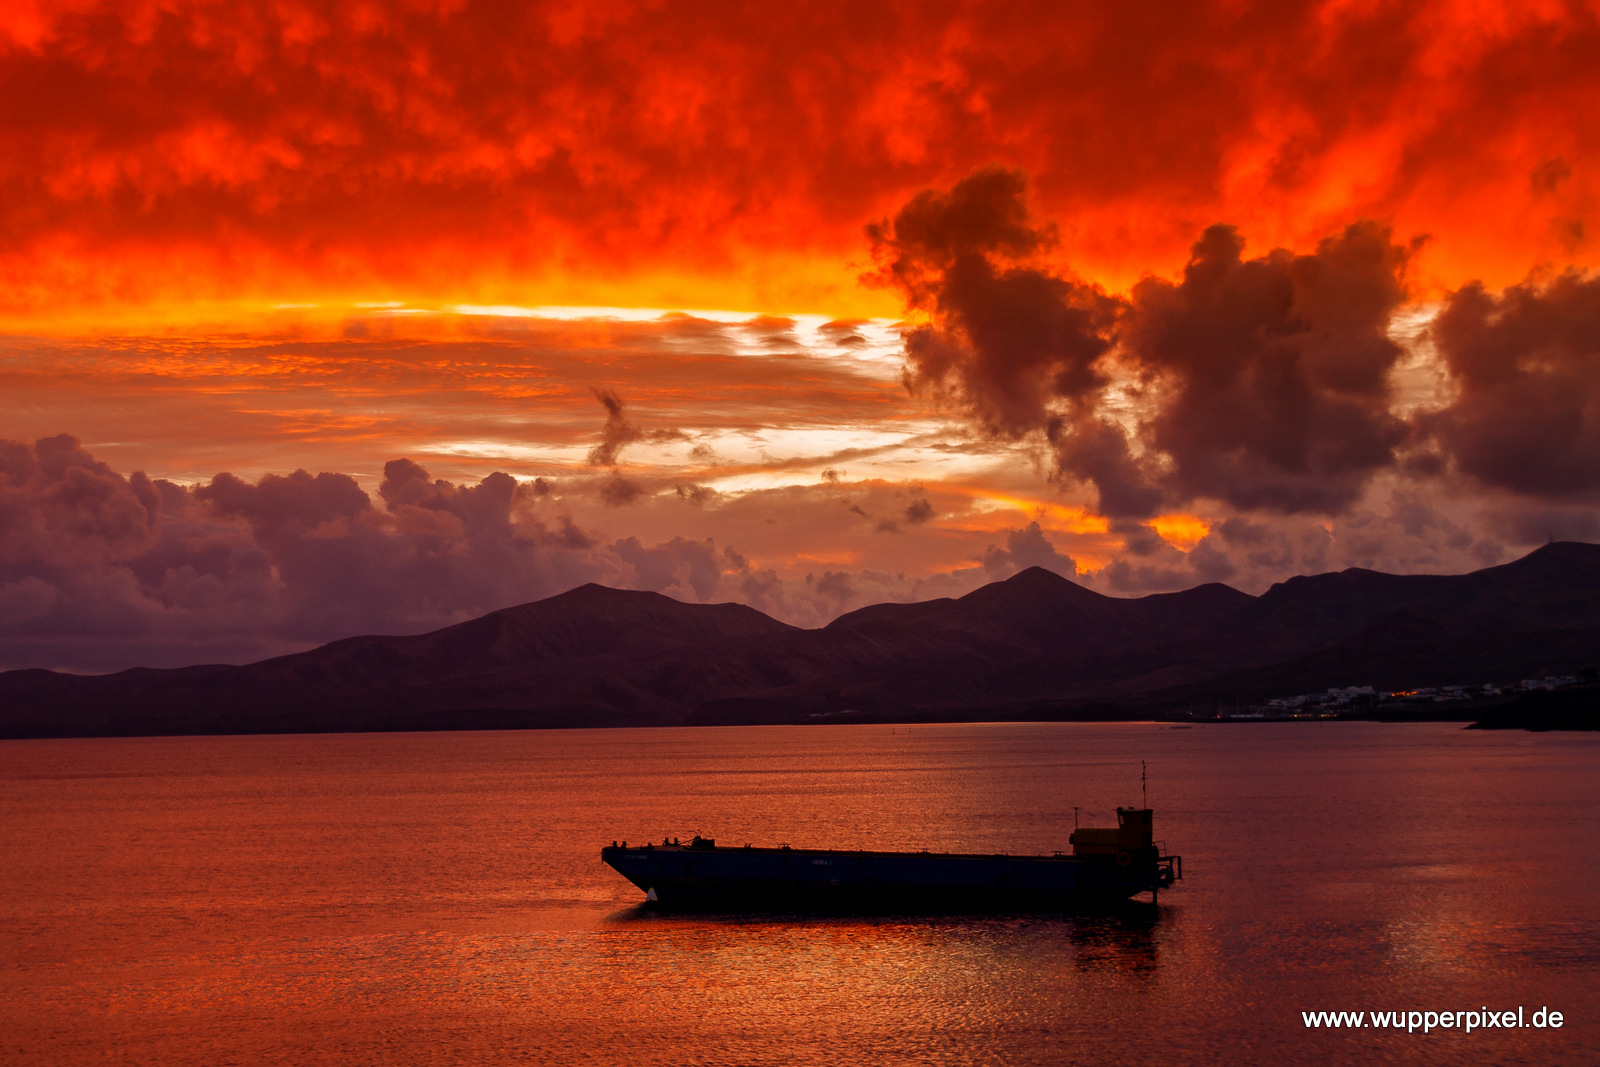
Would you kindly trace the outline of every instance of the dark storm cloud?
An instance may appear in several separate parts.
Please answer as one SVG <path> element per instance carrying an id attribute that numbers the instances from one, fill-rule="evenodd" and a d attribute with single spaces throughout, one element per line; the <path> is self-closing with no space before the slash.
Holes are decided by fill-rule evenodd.
<path id="1" fill-rule="evenodd" d="M 929 188 L 918 193 L 892 219 L 873 223 L 867 229 L 883 274 L 907 291 L 915 307 L 939 302 L 944 285 L 941 276 L 963 259 L 974 256 L 1025 257 L 1054 245 L 1058 238 L 1053 227 L 1033 223 L 1024 200 L 1028 179 L 1020 170 L 986 166 L 955 184 L 947 194 Z"/>
<path id="2" fill-rule="evenodd" d="M 1173 460 L 1165 484 L 1176 500 L 1211 497 L 1238 507 L 1288 513 L 1339 513 L 1360 497 L 1372 473 L 1392 465 L 1406 428 L 1390 411 L 1390 372 L 1404 351 L 1386 335 L 1389 320 L 1404 298 L 1402 275 L 1409 253 L 1376 224 L 1358 224 L 1322 242 L 1314 253 L 1300 256 L 1281 249 L 1251 260 L 1242 257 L 1243 239 L 1231 226 L 1211 226 L 1196 244 L 1179 283 L 1149 277 L 1136 286 L 1123 338 L 1125 352 L 1168 385 L 1170 395 L 1144 428 L 1147 443 Z"/>
<path id="3" fill-rule="evenodd" d="M 1489 486 L 1553 500 L 1588 498 L 1600 491 L 1600 276 L 1567 272 L 1544 284 L 1530 282 L 1508 288 L 1498 298 L 1474 282 L 1453 294 L 1433 325 L 1432 336 L 1459 392 L 1451 405 L 1421 418 L 1421 424 L 1443 448 L 1458 470 Z"/>
<path id="4" fill-rule="evenodd" d="M 1374 473 L 1393 464 L 1407 427 L 1390 413 L 1390 374 L 1403 351 L 1385 332 L 1404 295 L 1403 274 L 1412 250 L 1393 243 L 1387 230 L 1370 222 L 1352 226 L 1304 256 L 1281 250 L 1246 260 L 1241 236 L 1229 226 L 1211 226 L 1197 242 L 1180 281 L 1145 278 L 1126 301 L 1033 261 L 1054 243 L 1053 231 L 1029 221 L 1021 173 L 991 168 L 975 173 L 945 193 L 924 191 L 891 219 L 869 228 L 880 267 L 876 280 L 899 287 L 909 305 L 932 318 L 905 334 L 906 386 L 953 401 L 990 434 L 1013 439 L 1042 432 L 1053 448 L 1058 475 L 1096 486 L 1103 514 L 1138 519 L 1202 496 L 1242 508 L 1287 513 L 1340 513 L 1357 499 Z M 1130 438 L 1129 420 L 1112 418 L 1106 391 L 1115 370 L 1150 398 Z"/>
<path id="5" fill-rule="evenodd" d="M 1100 511 L 1108 516 L 1143 518 L 1161 511 L 1163 496 L 1161 489 L 1151 483 L 1145 464 L 1134 457 L 1127 434 L 1121 424 L 1083 412 L 1078 418 L 1053 417 L 1046 424 L 1047 436 L 1054 449 L 1059 473 L 1094 485 L 1098 490 Z"/>
<path id="6" fill-rule="evenodd" d="M 1025 179 L 1019 172 L 989 167 L 957 183 L 947 195 L 924 190 L 891 219 L 868 227 L 880 268 L 876 280 L 899 287 L 911 307 L 931 312 L 934 322 L 909 331 L 905 340 L 907 385 L 914 391 L 946 396 L 961 405 L 991 432 L 1016 438 L 1040 427 L 1049 417 L 1047 403 L 1055 398 L 1089 399 L 1105 382 L 1095 364 L 1109 348 L 1118 304 L 1096 287 L 1020 261 L 1055 244 L 1054 231 L 1030 222 L 1024 201 Z"/>

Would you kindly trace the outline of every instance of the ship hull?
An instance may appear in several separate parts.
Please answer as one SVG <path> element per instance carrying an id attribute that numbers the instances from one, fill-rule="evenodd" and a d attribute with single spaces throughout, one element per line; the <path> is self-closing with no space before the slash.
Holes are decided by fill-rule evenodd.
<path id="1" fill-rule="evenodd" d="M 978 855 L 652 845 L 602 848 L 602 859 L 645 893 L 647 900 L 664 908 L 748 910 L 752 909 L 924 911 L 1067 910 L 1111 904 L 1171 885 L 1174 875 L 1170 857 L 1159 857 L 1154 850 L 1112 857 Z"/>

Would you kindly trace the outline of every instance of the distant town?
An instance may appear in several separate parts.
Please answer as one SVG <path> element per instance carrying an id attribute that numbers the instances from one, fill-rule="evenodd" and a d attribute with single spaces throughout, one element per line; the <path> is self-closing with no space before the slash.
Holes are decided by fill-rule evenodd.
<path id="1" fill-rule="evenodd" d="M 1323 691 L 1269 699 L 1264 702 L 1211 709 L 1192 709 L 1190 717 L 1199 720 L 1244 721 L 1364 718 L 1473 719 L 1485 705 L 1498 704 L 1522 695 L 1555 691 L 1600 682 L 1600 674 L 1592 668 L 1573 675 L 1550 675 L 1511 682 L 1474 685 L 1450 685 L 1404 690 L 1382 690 L 1370 685 L 1331 687 Z"/>

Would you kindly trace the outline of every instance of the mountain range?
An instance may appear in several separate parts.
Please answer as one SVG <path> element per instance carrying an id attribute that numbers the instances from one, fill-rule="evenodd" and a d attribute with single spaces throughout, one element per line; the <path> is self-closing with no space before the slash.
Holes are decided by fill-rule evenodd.
<path id="1" fill-rule="evenodd" d="M 817 629 L 794 628 L 745 605 L 683 603 L 659 594 L 588 585 L 423 635 L 348 637 L 313 650 L 242 666 L 214 665 L 81 676 L 34 669 L 0 673 L 0 736 L 18 737 L 868 721 L 1130 718 L 1354 685 L 1391 689 L 1504 681 L 1580 670 L 1600 664 L 1600 544 L 1551 543 L 1512 563 L 1460 575 L 1396 575 L 1360 569 L 1288 579 L 1256 597 L 1217 583 L 1136 598 L 1105 597 L 1043 568 L 1032 568 L 958 598 L 865 607 Z"/>

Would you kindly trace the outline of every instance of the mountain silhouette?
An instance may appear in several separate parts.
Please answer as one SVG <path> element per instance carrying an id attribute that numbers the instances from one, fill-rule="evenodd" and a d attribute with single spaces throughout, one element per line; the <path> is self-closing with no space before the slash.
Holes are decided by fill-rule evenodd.
<path id="1" fill-rule="evenodd" d="M 1236 702 L 1364 683 L 1388 689 L 1512 680 L 1591 667 L 1600 659 L 1600 545 L 1555 542 L 1509 564 L 1456 576 L 1396 575 L 1360 569 L 1292 578 L 1255 597 L 1218 584 L 1135 598 L 1106 597 L 1047 570 L 1032 568 L 958 598 L 863 607 L 814 630 L 788 626 L 744 605 L 686 604 L 659 594 L 588 585 L 420 636 L 355 636 L 309 651 L 242 666 L 211 665 L 85 677 L 32 669 L 0 673 L 0 737 L 706 724 L 878 720 L 1141 717 L 1208 701 Z"/>

